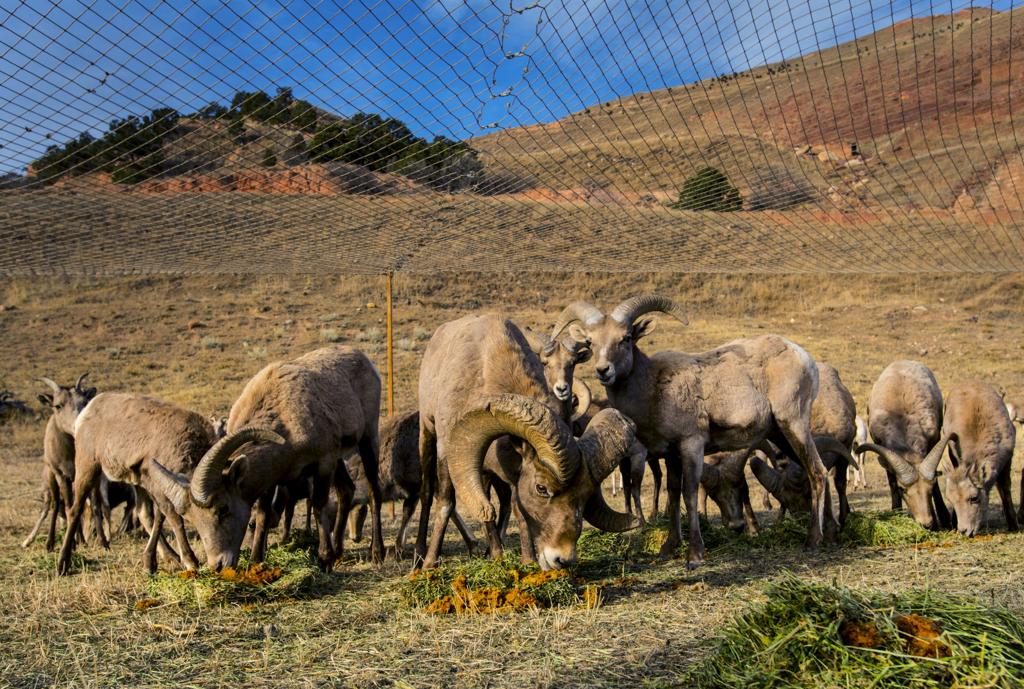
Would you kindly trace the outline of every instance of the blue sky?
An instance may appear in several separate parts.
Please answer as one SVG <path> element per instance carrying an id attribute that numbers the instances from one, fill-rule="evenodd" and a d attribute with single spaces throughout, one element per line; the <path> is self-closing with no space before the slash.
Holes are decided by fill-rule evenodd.
<path id="1" fill-rule="evenodd" d="M 186 114 L 213 100 L 227 102 L 235 91 L 292 86 L 295 96 L 343 115 L 358 111 L 379 112 L 405 121 L 419 136 L 441 134 L 460 139 L 511 126 L 550 121 L 599 102 L 793 57 L 873 32 L 903 19 L 957 11 L 971 3 L 867 0 L 791 0 L 788 4 L 761 0 L 644 0 L 565 0 L 561 2 L 518 0 L 359 0 L 351 2 L 177 2 L 0 0 L 0 171 L 18 171 L 50 145 L 87 131 L 99 136 L 111 119 L 168 105 Z M 1009 2 L 987 6 L 1004 10 Z"/>

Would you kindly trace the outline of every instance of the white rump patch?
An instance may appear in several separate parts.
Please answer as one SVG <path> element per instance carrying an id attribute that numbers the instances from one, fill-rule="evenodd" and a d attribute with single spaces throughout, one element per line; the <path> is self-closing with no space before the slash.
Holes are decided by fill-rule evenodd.
<path id="1" fill-rule="evenodd" d="M 785 338 L 783 338 L 787 346 L 796 353 L 813 379 L 813 391 L 816 398 L 819 387 L 819 374 L 817 364 L 811 355 L 803 348 L 797 344 Z"/>

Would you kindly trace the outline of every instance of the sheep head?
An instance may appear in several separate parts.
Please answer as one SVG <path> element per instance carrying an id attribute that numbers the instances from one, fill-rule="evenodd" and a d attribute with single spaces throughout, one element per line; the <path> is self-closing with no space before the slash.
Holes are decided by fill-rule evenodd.
<path id="1" fill-rule="evenodd" d="M 83 387 L 83 382 L 89 373 L 82 373 L 73 386 L 61 386 L 49 378 L 41 376 L 38 380 L 46 385 L 51 389 L 51 393 L 41 394 L 37 397 L 43 405 L 51 409 L 58 429 L 67 434 L 73 436 L 75 423 L 78 416 L 92 398 L 96 396 L 97 390 L 93 387 Z"/>
<path id="2" fill-rule="evenodd" d="M 247 427 L 219 439 L 204 455 L 197 465 L 192 477 L 169 470 L 155 458 L 151 459 L 152 470 L 150 474 L 153 488 L 163 494 L 172 504 L 176 512 L 189 519 L 198 532 L 206 553 L 208 566 L 217 570 L 235 565 L 251 514 L 251 504 L 242 497 L 237 480 L 226 471 L 233 454 L 245 444 L 255 442 L 285 444 L 285 439 L 269 429 Z"/>
<path id="3" fill-rule="evenodd" d="M 652 332 L 655 326 L 654 319 L 641 317 L 652 312 L 661 312 L 671 315 L 684 324 L 689 323 L 681 308 L 671 300 L 663 297 L 647 295 L 632 298 L 620 303 L 607 318 L 600 310 L 586 302 L 574 302 L 564 309 L 555 326 L 552 336 L 556 336 L 564 329 L 577 321 L 581 322 L 591 342 L 591 346 L 596 356 L 595 363 L 598 380 L 607 387 L 629 375 L 633 366 L 636 342 Z"/>
<path id="4" fill-rule="evenodd" d="M 987 462 L 964 462 L 957 464 L 950 452 L 950 463 L 945 478 L 945 496 L 956 515 L 956 528 L 963 536 L 973 536 L 980 530 L 988 507 L 990 489 L 995 480 L 991 464 Z"/>
<path id="5" fill-rule="evenodd" d="M 532 351 L 537 354 L 543 366 L 546 383 L 557 399 L 562 402 L 570 402 L 574 392 L 574 371 L 576 366 L 589 360 L 592 352 L 589 339 L 583 329 L 573 323 L 561 337 L 552 338 L 526 327 L 523 332 Z"/>
<path id="6" fill-rule="evenodd" d="M 632 517 L 612 511 L 601 496 L 600 485 L 627 453 L 634 439 L 636 426 L 616 410 L 605 410 L 596 415 L 580 438 L 573 437 L 568 424 L 544 404 L 522 396 L 507 394 L 488 397 L 466 411 L 454 424 L 447 451 L 449 469 L 458 500 L 473 514 L 483 521 L 494 521 L 495 512 L 482 487 L 481 471 L 488 445 L 504 436 L 510 436 L 521 461 L 515 481 L 518 506 L 537 551 L 538 562 L 543 569 L 566 568 L 575 562 L 577 543 L 584 519 L 603 530 L 624 531 L 639 525 Z"/>
<path id="7" fill-rule="evenodd" d="M 744 471 L 748 456 L 746 451 L 719 454 L 706 458 L 701 477 L 701 484 L 710 498 L 715 502 L 725 523 L 736 532 L 742 532 L 746 525 L 743 512 L 744 500 L 748 498 L 748 490 Z"/>
<path id="8" fill-rule="evenodd" d="M 878 454 L 882 465 L 896 479 L 911 514 L 920 525 L 929 529 L 937 528 L 938 523 L 932 501 L 933 488 L 936 481 L 936 471 L 943 452 L 949 440 L 949 435 L 944 435 L 924 458 L 912 451 L 900 452 L 875 443 L 866 443 L 856 446 L 855 451 L 859 454 L 870 451 Z"/>

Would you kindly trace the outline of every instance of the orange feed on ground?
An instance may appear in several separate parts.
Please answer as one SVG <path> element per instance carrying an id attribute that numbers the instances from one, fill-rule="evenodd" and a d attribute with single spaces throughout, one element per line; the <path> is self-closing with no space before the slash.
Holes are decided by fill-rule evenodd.
<path id="1" fill-rule="evenodd" d="M 902 636 L 905 637 L 905 650 L 911 655 L 921 657 L 936 658 L 950 656 L 951 648 L 941 639 L 941 628 L 938 622 L 915 614 L 911 614 L 895 618 L 895 623 Z"/>
<path id="2" fill-rule="evenodd" d="M 839 627 L 840 636 L 844 644 L 854 647 L 872 649 L 880 647 L 883 642 L 882 636 L 874 622 L 859 620 L 844 620 Z"/>

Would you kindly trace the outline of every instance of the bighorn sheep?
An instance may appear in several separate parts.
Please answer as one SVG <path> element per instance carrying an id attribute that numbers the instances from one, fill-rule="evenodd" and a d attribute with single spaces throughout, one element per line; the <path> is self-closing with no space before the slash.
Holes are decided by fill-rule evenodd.
<path id="1" fill-rule="evenodd" d="M 849 513 L 847 494 L 847 468 L 858 464 L 850 452 L 856 433 L 856 411 L 853 396 L 843 384 L 837 370 L 829 364 L 818 362 L 819 389 L 811 408 L 811 428 L 816 448 L 825 466 L 831 474 L 839 505 L 838 522 L 842 529 Z M 751 467 L 754 474 L 771 495 L 780 501 L 783 513 L 798 506 L 797 511 L 807 511 L 811 505 L 810 486 L 806 484 L 806 476 L 799 465 L 789 462 L 783 467 L 782 458 L 766 440 L 759 447 L 771 460 L 773 466 L 769 466 L 759 459 L 752 460 Z M 787 474 L 785 481 L 775 475 L 784 469 Z M 792 494 L 791 489 L 803 493 L 798 497 Z"/>
<path id="2" fill-rule="evenodd" d="M 941 437 L 922 464 L 935 461 L 948 445 L 948 458 L 952 465 L 946 467 L 946 494 L 955 515 L 956 527 L 961 534 L 972 536 L 978 532 L 987 513 L 989 493 L 993 485 L 997 486 L 1009 530 L 1018 531 L 1017 517 L 1013 509 L 1011 491 L 1011 465 L 1015 444 L 1015 429 L 998 392 L 990 386 L 976 381 L 968 381 L 955 386 L 946 398 Z"/>
<path id="3" fill-rule="evenodd" d="M 487 498 L 481 475 L 488 448 L 494 440 L 511 445 L 512 451 L 497 451 L 501 464 L 494 469 L 499 478 L 513 487 L 512 502 L 520 521 L 524 549 L 536 548 L 536 560 L 543 569 L 567 567 L 574 562 L 583 517 L 599 528 L 621 531 L 637 525 L 626 515 L 615 513 L 606 505 L 600 490 L 601 481 L 611 472 L 633 440 L 633 424 L 613 409 L 597 414 L 580 439 L 575 438 L 559 411 L 565 407 L 546 385 L 543 366 L 519 329 L 510 321 L 494 314 L 470 316 L 440 325 L 428 344 L 422 361 L 419 388 L 420 416 L 420 454 L 423 480 L 417 554 L 425 553 L 424 566 L 436 565 L 447 524 L 457 501 L 486 524 L 492 544 L 497 530 L 495 510 Z M 424 553 L 429 515 L 435 488 L 440 508 L 428 551 Z"/>
<path id="4" fill-rule="evenodd" d="M 63 508 L 66 523 L 69 517 L 72 505 L 72 487 L 75 476 L 74 426 L 78 415 L 96 394 L 96 388 L 81 385 L 89 373 L 82 373 L 73 386 L 60 386 L 49 378 L 43 377 L 37 379 L 50 387 L 51 393 L 38 395 L 38 400 L 52 412 L 44 430 L 43 451 L 43 462 L 48 471 L 44 473 L 44 489 L 56 489 L 57 493 L 53 494 L 49 500 L 44 500 L 43 520 L 48 511 L 47 506 L 52 505 L 55 511 L 50 514 L 50 523 L 46 544 L 47 551 L 52 550 L 55 544 L 56 508 Z M 94 521 L 97 526 L 98 539 L 106 547 L 105 536 L 102 531 L 102 503 L 97 490 L 91 495 Z"/>
<path id="5" fill-rule="evenodd" d="M 165 480 L 170 472 L 183 478 L 212 458 L 227 456 L 246 443 L 255 440 L 283 442 L 277 435 L 265 430 L 247 429 L 215 442 L 211 424 L 200 415 L 164 401 L 140 395 L 120 393 L 101 393 L 91 400 L 74 422 L 75 454 L 74 497 L 57 567 L 59 574 L 67 573 L 75 543 L 75 532 L 81 517 L 85 496 L 98 485 L 101 472 L 109 478 L 142 487 L 156 506 L 150 537 L 145 549 L 143 561 L 148 572 L 156 571 L 156 550 L 163 521 L 167 519 L 175 536 L 178 554 L 187 568 L 198 568 L 199 563 L 187 540 L 181 514 L 185 512 L 181 491 L 187 503 L 188 493 L 177 482 Z M 210 524 L 220 521 L 230 523 L 232 515 L 209 509 L 208 519 L 194 520 L 207 552 L 209 564 L 216 565 L 218 553 L 210 537 Z"/>
<path id="6" fill-rule="evenodd" d="M 750 501 L 749 490 L 745 473 L 748 451 L 740 451 L 715 453 L 704 458 L 704 465 L 701 476 L 702 493 L 713 500 L 718 508 L 724 524 L 735 531 L 739 532 L 746 528 L 751 535 L 756 535 L 760 529 Z"/>
<path id="7" fill-rule="evenodd" d="M 686 324 L 686 316 L 670 299 L 645 295 L 621 302 L 608 316 L 584 301 L 568 305 L 554 331 L 580 320 L 592 342 L 598 379 L 606 388 L 610 404 L 636 422 L 638 438 L 650 453 L 665 457 L 668 471 L 670 530 L 661 554 L 670 555 L 681 545 L 680 494 L 685 492 L 690 534 L 687 561 L 689 567 L 699 566 L 705 557 L 698 516 L 698 491 L 705 453 L 745 449 L 767 437 L 799 459 L 810 475 L 814 507 L 807 545 L 816 546 L 822 541 L 823 529 L 835 527 L 824 486 L 826 472 L 811 437 L 810 408 L 818 388 L 817 369 L 807 351 L 780 336 L 768 335 L 735 341 L 711 351 L 694 355 L 668 351 L 649 356 L 638 349 L 637 342 L 653 330 L 653 320 L 641 316 L 654 311 L 666 312 Z"/>
<path id="8" fill-rule="evenodd" d="M 939 439 L 942 420 L 942 396 L 932 371 L 919 362 L 901 360 L 892 363 L 883 371 L 871 390 L 868 401 L 868 427 L 873 442 L 862 444 L 856 448 L 857 452 L 871 451 L 878 454 L 889 480 L 892 509 L 899 510 L 902 505 L 901 496 L 906 496 L 910 514 L 925 528 L 949 528 L 950 518 L 934 476 L 941 455 L 928 453 Z"/>
<path id="9" fill-rule="evenodd" d="M 5 390 L 0 392 L 0 420 L 4 420 L 18 416 L 24 417 L 32 415 L 31 409 L 22 401 L 17 399 L 13 393 Z"/>
<path id="10" fill-rule="evenodd" d="M 260 444 L 229 465 L 229 453 L 211 453 L 197 466 L 192 478 L 172 471 L 163 472 L 165 493 L 174 496 L 175 508 L 189 517 L 201 535 L 211 567 L 234 566 L 252 513 L 255 519 L 252 559 L 262 561 L 267 545 L 267 522 L 276 485 L 314 476 L 312 501 L 319 531 L 318 559 L 325 570 L 333 564 L 341 548 L 343 520 L 336 519 L 331 530 L 327 506 L 330 488 L 336 485 L 341 495 L 339 514 L 347 515 L 353 488 L 342 460 L 346 451 L 357 446 L 371 487 L 373 519 L 372 560 L 381 562 L 384 554 L 380 520 L 380 491 L 377 472 L 379 435 L 380 377 L 372 363 L 360 350 L 344 346 L 324 347 L 290 361 L 270 363 L 249 381 L 230 411 L 225 442 L 254 428 L 267 429 L 285 439 L 281 444 Z"/>

